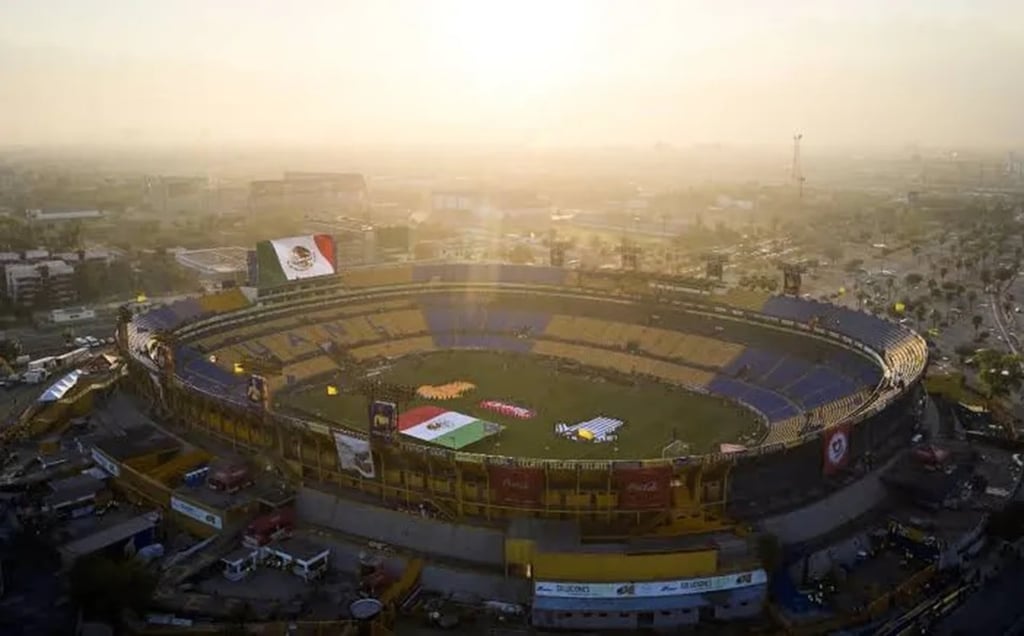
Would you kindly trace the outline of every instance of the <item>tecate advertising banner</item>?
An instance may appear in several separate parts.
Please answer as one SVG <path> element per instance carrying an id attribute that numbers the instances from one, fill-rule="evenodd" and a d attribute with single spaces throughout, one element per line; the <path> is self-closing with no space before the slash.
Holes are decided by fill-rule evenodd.
<path id="1" fill-rule="evenodd" d="M 331 275 L 336 273 L 336 257 L 333 237 L 323 234 L 318 234 L 277 239 L 260 242 L 257 246 L 257 262 L 260 287 L 270 287 L 298 280 Z"/>

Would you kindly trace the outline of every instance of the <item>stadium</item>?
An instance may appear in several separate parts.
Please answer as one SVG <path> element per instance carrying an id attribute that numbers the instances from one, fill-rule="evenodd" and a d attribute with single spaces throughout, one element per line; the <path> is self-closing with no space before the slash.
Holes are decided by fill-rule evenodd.
<path id="1" fill-rule="evenodd" d="M 318 236 L 262 242 L 250 258 L 250 277 L 258 286 L 179 301 L 121 321 L 118 340 L 132 359 L 129 383 L 171 418 L 199 434 L 276 460 L 302 487 L 297 503 L 300 515 L 312 522 L 437 557 L 503 567 L 508 578 L 530 586 L 533 624 L 553 628 L 598 629 L 672 628 L 705 620 L 741 618 L 759 613 L 768 590 L 767 563 L 754 538 L 769 533 L 788 546 L 812 540 L 869 511 L 879 500 L 878 470 L 908 444 L 918 423 L 928 346 L 920 336 L 897 324 L 857 311 L 790 295 L 772 297 L 636 272 L 572 270 L 545 266 L 436 262 L 398 263 L 337 271 L 330 237 Z"/>

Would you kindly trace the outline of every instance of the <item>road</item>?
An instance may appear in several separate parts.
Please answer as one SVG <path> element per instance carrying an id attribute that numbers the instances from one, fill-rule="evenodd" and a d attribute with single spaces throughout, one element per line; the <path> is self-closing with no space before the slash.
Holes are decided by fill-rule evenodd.
<path id="1" fill-rule="evenodd" d="M 994 323 L 999 331 L 1002 338 L 1012 354 L 1019 355 L 1019 351 L 1016 342 L 1016 335 L 1008 330 L 998 294 L 994 293 L 990 295 L 990 306 Z"/>

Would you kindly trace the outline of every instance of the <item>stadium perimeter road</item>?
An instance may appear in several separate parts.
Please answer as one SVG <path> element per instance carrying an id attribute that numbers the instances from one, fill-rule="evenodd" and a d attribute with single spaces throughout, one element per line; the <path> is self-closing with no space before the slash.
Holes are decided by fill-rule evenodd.
<path id="1" fill-rule="evenodd" d="M 425 561 L 423 580 L 430 583 L 424 587 L 443 593 L 460 593 L 475 594 L 485 599 L 512 602 L 523 602 L 522 595 L 529 591 L 516 589 L 498 568 L 489 568 L 479 564 L 463 562 L 454 559 L 423 555 L 395 546 L 389 546 L 393 551 L 393 555 L 405 562 L 420 555 Z M 134 397 L 119 393 L 104 406 L 100 420 L 109 420 L 130 428 L 149 426 L 175 438 L 188 448 L 194 446 L 173 429 L 156 422 L 146 414 L 144 409 Z M 335 550 L 338 565 L 347 564 L 352 568 L 359 553 L 366 550 L 368 542 L 373 539 L 349 535 L 334 529 L 302 522 L 301 526 L 315 541 L 328 544 Z M 238 452 L 228 443 L 194 432 L 191 437 L 200 436 L 204 439 L 200 446 L 219 455 L 232 455 Z"/>

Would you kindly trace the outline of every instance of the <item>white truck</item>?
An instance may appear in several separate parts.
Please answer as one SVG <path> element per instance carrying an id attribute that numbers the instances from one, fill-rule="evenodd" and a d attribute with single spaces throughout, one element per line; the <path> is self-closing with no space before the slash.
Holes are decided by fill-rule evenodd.
<path id="1" fill-rule="evenodd" d="M 57 362 L 57 366 L 64 368 L 69 368 L 83 361 L 89 357 L 90 353 L 89 347 L 81 347 L 60 355 L 56 358 Z"/>
<path id="2" fill-rule="evenodd" d="M 22 374 L 21 380 L 27 384 L 38 384 L 46 380 L 51 376 L 48 370 L 44 368 L 38 368 L 36 369 L 31 369 Z"/>
<path id="3" fill-rule="evenodd" d="M 44 370 L 49 371 L 55 368 L 59 365 L 58 359 L 54 356 L 49 356 L 29 361 L 27 365 L 27 371 Z"/>

